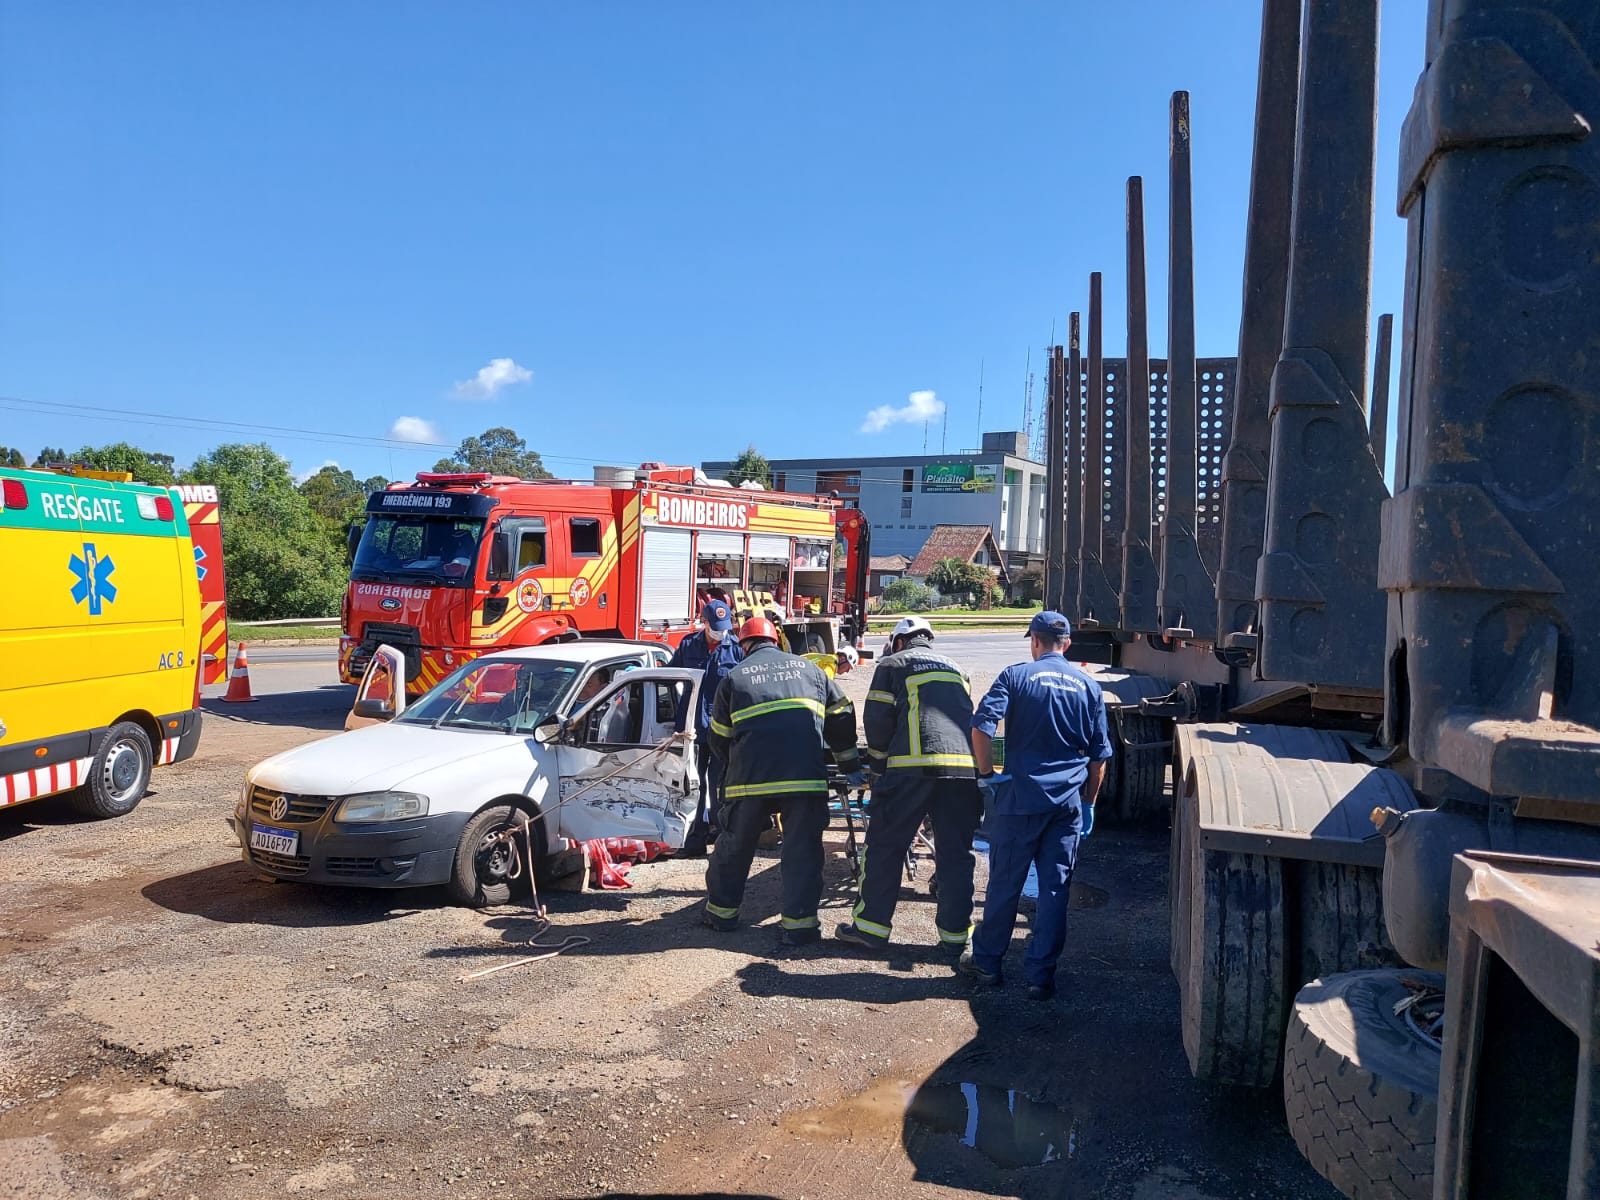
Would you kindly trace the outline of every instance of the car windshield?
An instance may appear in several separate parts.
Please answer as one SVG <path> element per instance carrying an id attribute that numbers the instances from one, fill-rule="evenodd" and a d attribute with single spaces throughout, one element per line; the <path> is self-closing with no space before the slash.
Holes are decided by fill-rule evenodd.
<path id="1" fill-rule="evenodd" d="M 408 514 L 374 514 L 368 517 L 352 566 L 352 579 L 369 582 L 425 582 L 448 587 L 465 587 L 471 585 L 484 521 Z"/>
<path id="2" fill-rule="evenodd" d="M 515 733 L 529 733 L 559 704 L 580 672 L 582 664 L 544 659 L 531 659 L 481 658 L 459 668 L 403 712 L 397 721 L 431 726 L 493 730 Z"/>

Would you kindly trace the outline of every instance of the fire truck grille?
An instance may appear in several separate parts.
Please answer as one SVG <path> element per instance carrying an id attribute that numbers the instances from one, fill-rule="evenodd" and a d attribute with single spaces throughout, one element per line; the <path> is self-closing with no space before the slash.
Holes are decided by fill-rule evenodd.
<path id="1" fill-rule="evenodd" d="M 309 823 L 320 819 L 332 804 L 335 797 L 310 795 L 288 794 L 260 787 L 251 787 L 251 812 L 253 816 L 292 823 Z M 275 802 L 281 798 L 287 801 L 287 810 L 282 816 L 274 817 L 272 811 Z"/>

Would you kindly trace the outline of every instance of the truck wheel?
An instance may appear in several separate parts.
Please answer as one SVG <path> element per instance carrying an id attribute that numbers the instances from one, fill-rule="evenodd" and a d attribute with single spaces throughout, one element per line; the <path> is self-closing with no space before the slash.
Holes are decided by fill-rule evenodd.
<path id="1" fill-rule="evenodd" d="M 1161 718 L 1125 713 L 1116 720 L 1116 755 L 1122 761 L 1117 790 L 1114 794 L 1116 816 L 1128 821 L 1143 813 L 1162 806 L 1171 753 L 1170 748 L 1133 748 L 1162 740 L 1165 725 Z"/>
<path id="2" fill-rule="evenodd" d="M 469 907 L 480 908 L 508 903 L 514 896 L 528 894 L 534 864 L 526 861 L 526 851 L 519 833 L 514 843 L 498 840 L 497 835 L 522 826 L 523 811 L 510 804 L 494 804 L 477 814 L 466 824 L 456 851 L 451 878 L 445 887 L 452 902 Z M 535 856 L 542 856 L 543 838 L 539 823 L 533 822 L 532 837 Z"/>
<path id="3" fill-rule="evenodd" d="M 87 783 L 71 795 L 70 801 L 75 810 L 86 816 L 104 818 L 124 815 L 135 808 L 147 790 L 152 770 L 152 753 L 149 737 L 141 726 L 132 722 L 122 722 L 109 729 L 92 762 Z"/>
<path id="4" fill-rule="evenodd" d="M 1180 971 L 1180 1008 L 1183 1040 L 1191 1071 L 1196 1078 L 1253 1087 L 1270 1087 L 1276 1078 L 1286 1011 L 1292 994 L 1285 957 L 1289 921 L 1281 859 L 1205 848 L 1200 834 L 1198 794 L 1185 787 L 1177 816 L 1185 824 L 1178 836 L 1186 859 L 1186 894 L 1179 898 L 1173 932 L 1184 936 L 1184 945 L 1173 958 Z"/>
<path id="5" fill-rule="evenodd" d="M 1441 1047 L 1416 1028 L 1425 1021 L 1394 1011 L 1401 1002 L 1426 991 L 1443 993 L 1443 976 L 1423 970 L 1398 969 L 1337 974 L 1309 983 L 1295 998 L 1286 1044 L 1283 1075 L 1286 1119 L 1299 1149 L 1317 1171 L 1346 1196 L 1387 1200 L 1427 1200 L 1432 1196 L 1438 1085 Z"/>
<path id="6" fill-rule="evenodd" d="M 806 638 L 806 653 L 811 654 L 826 654 L 826 642 L 819 634 L 809 634 Z"/>

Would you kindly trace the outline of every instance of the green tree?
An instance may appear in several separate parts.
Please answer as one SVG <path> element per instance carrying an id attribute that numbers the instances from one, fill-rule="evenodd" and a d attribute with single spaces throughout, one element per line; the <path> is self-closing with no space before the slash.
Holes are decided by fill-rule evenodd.
<path id="1" fill-rule="evenodd" d="M 43 466 L 55 463 L 63 463 L 69 460 L 64 449 L 56 447 L 44 447 L 39 453 L 33 464 L 35 466 Z"/>
<path id="2" fill-rule="evenodd" d="M 932 588 L 915 580 L 902 578 L 887 585 L 881 595 L 881 611 L 894 613 L 927 611 L 934 606 L 936 595 Z"/>
<path id="3" fill-rule="evenodd" d="M 230 615 L 242 619 L 271 619 L 295 617 L 323 617 L 337 612 L 347 580 L 342 554 L 329 537 L 326 526 L 294 484 L 289 463 L 264 444 L 226 444 L 201 457 L 184 476 L 184 481 L 217 485 L 223 520 L 223 547 Z"/>
<path id="4" fill-rule="evenodd" d="M 453 457 L 439 460 L 434 467 L 435 472 L 486 472 L 526 479 L 547 479 L 553 477 L 545 468 L 539 453 L 528 449 L 525 441 L 510 428 L 497 427 L 486 430 L 481 436 L 464 438 Z"/>
<path id="5" fill-rule="evenodd" d="M 748 480 L 758 483 L 764 488 L 771 488 L 771 470 L 769 461 L 751 443 L 738 457 L 733 468 L 728 473 L 727 478 L 730 483 L 736 486 Z"/>
<path id="6" fill-rule="evenodd" d="M 992 574 L 984 567 L 952 556 L 938 561 L 926 576 L 927 583 L 948 598 L 964 598 L 980 609 L 992 607 L 999 592 Z"/>
<path id="7" fill-rule="evenodd" d="M 0 465 L 15 468 L 24 468 L 28 466 L 28 459 L 20 450 L 10 447 L 0 447 Z"/>
<path id="8" fill-rule="evenodd" d="M 130 473 L 136 481 L 162 486 L 178 482 L 173 456 L 144 450 L 125 442 L 119 442 L 103 447 L 83 446 L 66 460 L 73 463 L 104 471 L 118 471 Z"/>
<path id="9" fill-rule="evenodd" d="M 351 471 L 328 464 L 299 484 L 299 491 L 319 518 L 338 529 L 342 545 L 343 530 L 364 512 L 368 491 L 366 483 L 356 478 Z"/>

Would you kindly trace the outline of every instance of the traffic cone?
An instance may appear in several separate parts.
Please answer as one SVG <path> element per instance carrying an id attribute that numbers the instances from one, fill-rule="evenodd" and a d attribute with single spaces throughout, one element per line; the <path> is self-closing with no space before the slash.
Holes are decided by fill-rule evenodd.
<path id="1" fill-rule="evenodd" d="M 256 699 L 251 693 L 245 644 L 241 640 L 229 679 L 227 692 L 222 698 L 223 702 L 233 703 L 240 702 L 252 702 Z"/>

